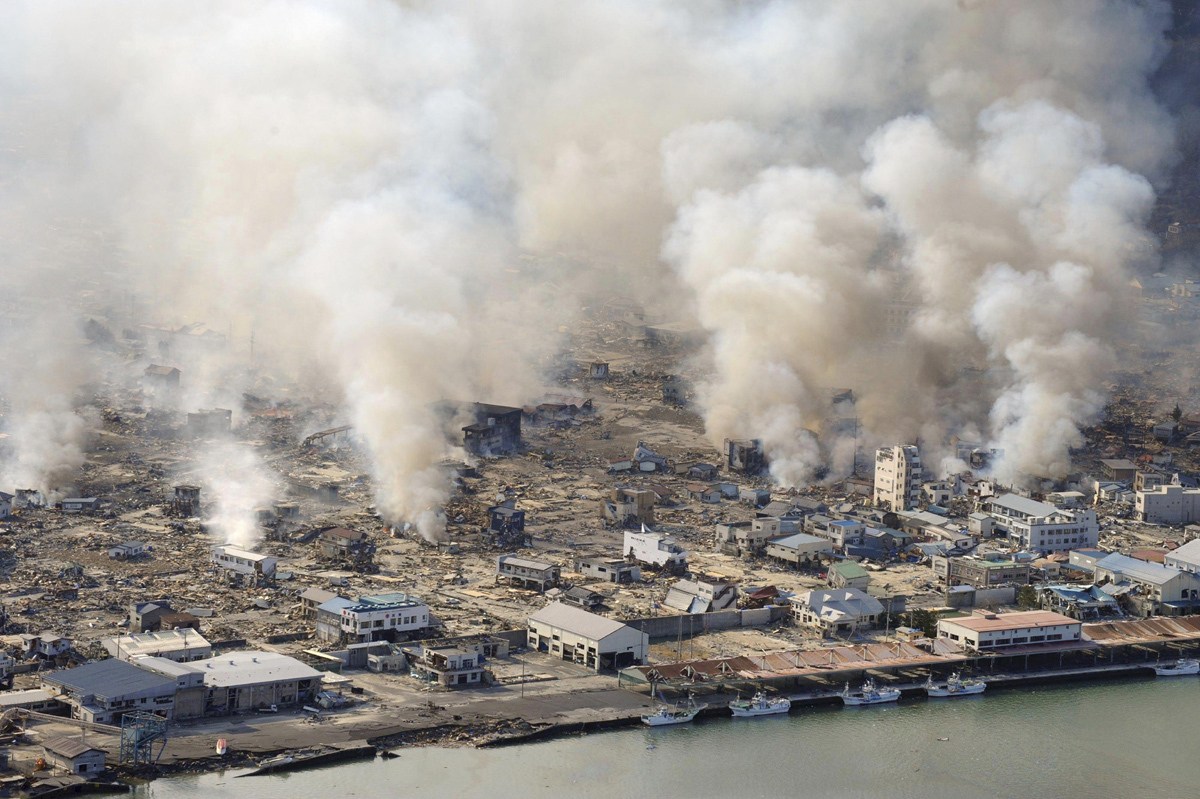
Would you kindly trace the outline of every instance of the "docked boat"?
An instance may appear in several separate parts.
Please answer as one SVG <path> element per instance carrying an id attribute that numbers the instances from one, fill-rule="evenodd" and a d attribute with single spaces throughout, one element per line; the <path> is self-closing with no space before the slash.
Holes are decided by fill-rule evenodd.
<path id="1" fill-rule="evenodd" d="M 1157 663 L 1152 666 L 1157 676 L 1172 676 L 1193 675 L 1200 674 L 1200 660 L 1194 659 L 1181 659 L 1171 663 Z"/>
<path id="2" fill-rule="evenodd" d="M 791 701 L 784 697 L 768 697 L 764 691 L 759 691 L 749 700 L 740 699 L 730 702 L 729 707 L 734 717 L 753 717 L 776 714 L 785 714 L 789 712 L 791 705 Z"/>
<path id="3" fill-rule="evenodd" d="M 641 716 L 642 722 L 649 726 L 660 726 L 673 725 L 691 722 L 699 712 L 705 708 L 707 704 L 696 704 L 690 695 L 686 706 L 662 703 L 654 713 Z"/>
<path id="4" fill-rule="evenodd" d="M 844 705 L 855 706 L 888 703 L 897 701 L 901 695 L 901 691 L 896 688 L 878 688 L 873 679 L 867 679 L 859 691 L 851 691 L 847 682 L 841 696 Z"/>
<path id="5" fill-rule="evenodd" d="M 932 682 L 932 675 L 928 678 L 924 687 L 928 697 L 950 697 L 974 695 L 983 693 L 987 686 L 986 681 L 970 678 L 963 680 L 959 672 L 953 672 L 946 682 L 936 683 Z"/>

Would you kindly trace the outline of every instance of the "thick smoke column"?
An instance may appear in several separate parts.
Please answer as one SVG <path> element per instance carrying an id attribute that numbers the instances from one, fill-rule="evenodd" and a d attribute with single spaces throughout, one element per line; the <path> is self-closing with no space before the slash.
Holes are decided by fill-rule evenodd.
<path id="1" fill-rule="evenodd" d="M 261 538 L 261 529 L 258 523 L 257 510 L 262 507 L 269 507 L 276 495 L 274 482 L 255 452 L 245 445 L 230 441 L 218 441 L 202 445 L 202 455 L 198 464 L 207 489 L 214 501 L 215 507 L 207 522 L 223 542 L 246 548 L 251 547 Z"/>
<path id="2" fill-rule="evenodd" d="M 435 463 L 452 452 L 433 406 L 440 400 L 528 401 L 542 389 L 537 367 L 577 297 L 608 287 L 658 294 L 662 307 L 691 310 L 712 335 L 713 376 L 702 392 L 710 437 L 764 437 L 783 483 L 801 483 L 845 443 L 828 420 L 828 389 L 850 386 L 860 398 L 861 444 L 974 430 L 1006 451 L 1005 472 L 1061 473 L 1080 426 L 1097 413 L 1111 342 L 1123 323 L 1123 284 L 1151 193 L 1171 147 L 1171 125 L 1145 84 L 1163 52 L 1165 4 L 909 1 L 880 4 L 793 2 L 423 2 L 246 0 L 193 6 L 137 0 L 96 5 L 38 0 L 0 9 L 0 162 L 13 177 L 1 185 L 7 284 L 53 269 L 59 293 L 98 272 L 97 294 L 174 324 L 204 321 L 232 334 L 229 368 L 192 369 L 194 394 L 237 393 L 236 366 L 253 332 L 257 360 L 337 395 L 372 459 L 379 506 L 392 520 L 416 520 L 431 538 L 449 485 Z M 53 244 L 65 240 L 95 242 L 84 259 Z M 553 271 L 563 254 L 591 269 Z M 86 378 L 77 376 L 47 392 L 63 396 Z M 33 348 L 58 348 L 54 338 L 39 336 Z"/>

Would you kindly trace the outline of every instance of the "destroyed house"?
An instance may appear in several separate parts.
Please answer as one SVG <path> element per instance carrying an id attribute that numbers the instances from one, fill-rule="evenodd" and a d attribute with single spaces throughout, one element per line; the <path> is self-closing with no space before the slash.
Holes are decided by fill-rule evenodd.
<path id="1" fill-rule="evenodd" d="M 659 495 L 648 489 L 636 489 L 619 487 L 611 490 L 610 499 L 603 501 L 602 508 L 604 517 L 607 522 L 623 527 L 654 524 L 654 508 Z"/>
<path id="2" fill-rule="evenodd" d="M 5 519 L 12 515 L 14 495 L 0 491 L 0 519 Z"/>
<path id="3" fill-rule="evenodd" d="M 198 410 L 187 414 L 187 431 L 189 436 L 195 438 L 206 438 L 226 435 L 230 433 L 232 425 L 232 410 L 215 408 Z"/>
<path id="4" fill-rule="evenodd" d="M 144 393 L 151 399 L 162 400 L 169 399 L 175 396 L 179 390 L 181 373 L 178 368 L 152 364 L 144 370 L 142 383 Z"/>
<path id="5" fill-rule="evenodd" d="M 503 578 L 516 585 L 540 591 L 544 591 L 558 583 L 560 575 L 560 568 L 555 565 L 509 554 L 497 557 L 496 573 L 497 579 Z"/>
<path id="6" fill-rule="evenodd" d="M 430 611 L 427 605 L 418 598 L 401 592 L 368 596 L 362 596 L 356 601 L 337 597 L 317 606 L 316 632 L 319 639 L 328 643 L 362 643 L 376 641 L 395 641 L 432 626 Z"/>
<path id="7" fill-rule="evenodd" d="M 640 567 L 622 560 L 595 558 L 584 558 L 578 560 L 575 565 L 575 571 L 586 577 L 622 584 L 633 583 L 641 580 Z"/>
<path id="8" fill-rule="evenodd" d="M 154 631 L 162 628 L 162 616 L 175 612 L 166 600 L 131 603 L 129 613 L 129 628 L 131 632 L 137 633 Z"/>
<path id="9" fill-rule="evenodd" d="M 738 440 L 724 439 L 724 445 L 726 466 L 729 470 L 746 474 L 758 474 L 766 470 L 767 462 L 761 441 L 756 439 L 750 440 Z"/>
<path id="10" fill-rule="evenodd" d="M 96 498 L 68 498 L 61 501 L 61 506 L 63 513 L 70 513 L 93 514 L 99 510 L 100 504 L 100 499 Z"/>
<path id="11" fill-rule="evenodd" d="M 366 532 L 352 530 L 342 527 L 334 527 L 322 531 L 318 537 L 318 547 L 322 556 L 326 558 L 351 560 L 371 553 L 374 549 Z"/>
<path id="12" fill-rule="evenodd" d="M 482 652 L 453 647 L 443 647 L 433 648 L 419 646 L 403 649 L 409 659 L 410 673 L 415 677 L 448 688 L 472 687 L 490 684 L 493 680 L 491 672 L 483 666 L 484 658 Z"/>
<path id="13" fill-rule="evenodd" d="M 252 552 L 232 545 L 224 545 L 213 548 L 212 562 L 223 569 L 240 574 L 251 576 L 259 576 L 269 579 L 274 577 L 279 558 Z"/>
<path id="14" fill-rule="evenodd" d="M 508 534 L 513 533 L 523 532 L 525 528 L 525 513 L 516 509 L 510 504 L 506 503 L 488 508 L 489 522 L 489 528 L 491 532 Z"/>
<path id="15" fill-rule="evenodd" d="M 686 570 L 687 553 L 674 539 L 664 534 L 647 531 L 639 532 L 625 531 L 623 551 L 627 557 L 634 561 L 674 571 Z"/>
<path id="16" fill-rule="evenodd" d="M 705 613 L 736 608 L 739 592 L 738 586 L 733 582 L 712 578 L 701 578 L 694 580 L 680 580 L 670 587 L 664 603 L 668 607 L 686 613 Z"/>
<path id="17" fill-rule="evenodd" d="M 510 454 L 519 449 L 521 442 L 521 429 L 522 409 L 505 406 L 477 403 L 470 407 L 475 421 L 462 428 L 464 448 L 472 454 L 479 456 L 493 456 Z"/>
<path id="18" fill-rule="evenodd" d="M 559 598 L 562 602 L 591 611 L 604 605 L 605 597 L 597 592 L 582 586 L 574 586 L 562 592 Z"/>

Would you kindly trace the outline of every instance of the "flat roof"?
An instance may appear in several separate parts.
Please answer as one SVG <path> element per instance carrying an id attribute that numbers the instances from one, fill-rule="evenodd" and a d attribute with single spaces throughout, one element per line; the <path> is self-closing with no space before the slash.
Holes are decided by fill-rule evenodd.
<path id="1" fill-rule="evenodd" d="M 51 701 L 55 696 L 42 689 L 29 689 L 16 691 L 0 692 L 0 708 L 17 707 L 23 705 Z"/>
<path id="2" fill-rule="evenodd" d="M 1181 572 L 1176 569 L 1167 567 L 1161 564 L 1141 560 L 1117 553 L 1111 553 L 1096 562 L 1096 568 L 1106 570 L 1144 582 L 1156 585 L 1162 585 L 1180 576 Z"/>
<path id="3" fill-rule="evenodd" d="M 254 561 L 261 561 L 275 557 L 268 555 L 257 553 L 232 545 L 222 545 L 213 548 L 214 553 L 218 552 L 226 555 L 243 558 Z"/>
<path id="4" fill-rule="evenodd" d="M 787 548 L 796 548 L 802 545 L 813 544 L 831 545 L 829 539 L 802 533 L 798 533 L 774 539 L 768 541 L 768 545 L 775 545 Z"/>
<path id="5" fill-rule="evenodd" d="M 141 655 L 153 655 L 165 652 L 174 652 L 202 648 L 211 649 L 210 643 L 197 631 L 187 628 L 167 630 L 139 633 L 111 638 L 104 641 L 104 646 L 113 657 L 123 656 L 128 659 Z"/>
<path id="6" fill-rule="evenodd" d="M 538 570 L 547 570 L 555 567 L 551 563 L 534 560 L 514 555 L 500 555 L 498 558 L 498 564 L 505 564 L 523 567 Z"/>
<path id="7" fill-rule="evenodd" d="M 1048 611 L 1028 611 L 1002 614 L 991 614 L 993 617 L 983 615 L 967 617 L 944 619 L 939 622 L 956 625 L 977 632 L 990 632 L 1002 630 L 1058 626 L 1070 624 L 1081 624 L 1078 620 L 1064 615 Z"/>
<path id="8" fill-rule="evenodd" d="M 242 651 L 229 653 L 204 660 L 194 661 L 187 666 L 203 673 L 205 685 L 211 687 L 229 687 L 316 678 L 322 676 L 320 672 L 298 660 L 278 653 L 259 651 Z"/>

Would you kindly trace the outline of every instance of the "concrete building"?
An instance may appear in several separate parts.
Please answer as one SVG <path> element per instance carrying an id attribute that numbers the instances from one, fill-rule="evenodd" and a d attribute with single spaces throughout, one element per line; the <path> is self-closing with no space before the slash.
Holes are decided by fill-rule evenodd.
<path id="1" fill-rule="evenodd" d="M 1195 539 L 1164 555 L 1163 565 L 1172 568 L 1193 574 L 1200 574 L 1200 539 Z"/>
<path id="2" fill-rule="evenodd" d="M 602 502 L 602 514 L 606 521 L 619 527 L 634 527 L 654 524 L 654 508 L 657 501 L 657 495 L 653 490 L 616 487 L 610 493 L 610 497 Z"/>
<path id="3" fill-rule="evenodd" d="M 306 590 L 299 595 L 300 615 L 306 619 L 316 619 L 318 606 L 340 597 L 336 592 L 314 587 Z"/>
<path id="4" fill-rule="evenodd" d="M 1061 644 L 1081 641 L 1081 621 L 1060 614 L 1042 610 L 1001 614 L 986 613 L 964 618 L 942 619 L 937 624 L 937 636 L 959 642 L 970 650 L 984 652 L 1039 645 Z"/>
<path id="5" fill-rule="evenodd" d="M 133 633 L 147 632 L 162 629 L 162 616 L 175 613 L 168 600 L 156 600 L 152 601 L 131 603 L 129 611 L 129 630 Z"/>
<path id="6" fill-rule="evenodd" d="M 833 552 L 833 546 L 829 539 L 802 533 L 795 534 L 770 540 L 767 544 L 766 555 L 771 558 L 795 565 L 819 563 L 821 559 L 831 556 Z"/>
<path id="7" fill-rule="evenodd" d="M 896 445 L 877 450 L 875 466 L 874 501 L 876 506 L 889 510 L 910 510 L 919 503 L 921 487 L 924 475 L 919 449 L 912 445 Z"/>
<path id="8" fill-rule="evenodd" d="M 523 410 L 519 408 L 481 403 L 477 403 L 470 407 L 476 421 L 462 428 L 464 448 L 471 454 L 486 457 L 508 455 L 521 447 L 521 423 Z"/>
<path id="9" fill-rule="evenodd" d="M 231 545 L 224 545 L 213 548 L 212 562 L 219 567 L 228 571 L 258 579 L 265 579 L 269 580 L 274 578 L 279 558 L 253 552 Z"/>
<path id="10" fill-rule="evenodd" d="M 791 598 L 793 615 L 798 623 L 821 630 L 825 636 L 843 636 L 852 634 L 858 630 L 873 628 L 882 618 L 884 611 L 883 605 L 875 598 L 861 591 L 853 589 L 808 590 Z"/>
<path id="11" fill-rule="evenodd" d="M 1181 525 L 1200 521 L 1200 488 L 1185 488 L 1177 482 L 1173 482 L 1136 492 L 1135 501 L 1136 518 L 1144 522 L 1171 525 Z"/>
<path id="12" fill-rule="evenodd" d="M 781 529 L 780 519 L 772 517 L 760 517 L 749 521 L 715 524 L 716 540 L 719 551 L 743 557 L 763 553 L 771 539 L 779 536 Z"/>
<path id="13" fill-rule="evenodd" d="M 637 562 L 676 572 L 686 571 L 687 553 L 671 536 L 644 530 L 641 532 L 625 531 L 624 536 L 623 552 L 629 558 Z"/>
<path id="14" fill-rule="evenodd" d="M 866 592 L 870 581 L 870 573 L 855 561 L 840 561 L 831 565 L 827 573 L 827 582 L 833 588 L 850 588 Z"/>
<path id="15" fill-rule="evenodd" d="M 931 566 L 937 579 L 948 586 L 968 585 L 978 589 L 982 589 L 1010 585 L 1027 585 L 1030 581 L 1031 567 L 1029 563 L 1024 563 L 1007 560 L 993 560 L 977 557 L 954 557 L 934 556 L 931 560 Z"/>
<path id="16" fill-rule="evenodd" d="M 201 634 L 188 628 L 138 633 L 105 639 L 103 645 L 111 657 L 131 662 L 142 656 L 160 657 L 176 662 L 187 662 L 204 659 L 212 656 L 212 646 Z"/>
<path id="17" fill-rule="evenodd" d="M 587 578 L 604 580 L 620 584 L 626 584 L 641 581 L 641 569 L 636 565 L 620 560 L 596 558 L 580 558 L 575 565 L 575 571 Z"/>
<path id="18" fill-rule="evenodd" d="M 16 708 L 54 715 L 63 713 L 65 709 L 64 705 L 57 701 L 54 694 L 41 689 L 30 689 L 26 690 L 8 691 L 0 693 L 0 714 Z"/>
<path id="19" fill-rule="evenodd" d="M 316 636 L 325 643 L 362 643 L 376 641 L 394 642 L 408 637 L 411 633 L 432 627 L 429 607 L 418 598 L 402 593 L 391 593 L 371 596 L 362 596 L 356 601 L 337 597 L 317 607 Z"/>
<path id="20" fill-rule="evenodd" d="M 103 772 L 106 768 L 106 752 L 87 743 L 80 737 L 53 736 L 45 740 L 42 745 L 47 763 L 54 768 L 59 769 L 73 775 L 81 775 L 86 777 Z"/>
<path id="21" fill-rule="evenodd" d="M 496 580 L 504 579 L 512 584 L 541 592 L 558 584 L 560 577 L 560 567 L 554 564 L 521 557 L 513 554 L 505 554 L 497 557 L 496 566 Z"/>
<path id="22" fill-rule="evenodd" d="M 1096 562 L 1094 570 L 1094 581 L 1100 585 L 1110 583 L 1116 586 L 1127 586 L 1132 590 L 1125 594 L 1136 611 L 1146 615 L 1184 615 L 1194 612 L 1195 607 L 1200 607 L 1200 575 L 1165 566 L 1136 559 L 1117 553 L 1111 553 Z"/>
<path id="23" fill-rule="evenodd" d="M 1044 552 L 1060 552 L 1096 546 L 1099 530 L 1097 515 L 1094 510 L 1078 510 L 1062 509 L 1050 504 L 1013 494 L 1006 494 L 989 500 L 984 505 L 984 511 L 993 517 L 996 529 L 1005 532 L 1012 543 L 1019 548 Z"/>
<path id="24" fill-rule="evenodd" d="M 13 503 L 15 495 L 6 492 L 0 491 L 0 519 L 7 519 L 12 515 Z"/>
<path id="25" fill-rule="evenodd" d="M 725 467 L 730 471 L 751 475 L 759 474 L 766 470 L 768 463 L 761 440 L 756 439 L 748 440 L 736 440 L 726 439 L 723 443 Z"/>
<path id="26" fill-rule="evenodd" d="M 598 671 L 620 669 L 645 662 L 649 647 L 649 638 L 647 634 L 625 624 L 560 603 L 552 603 L 528 618 L 527 643 L 530 649 L 548 653 L 555 657 L 581 664 Z"/>
<path id="27" fill-rule="evenodd" d="M 187 664 L 177 664 L 182 669 L 190 669 L 203 675 L 203 684 L 207 692 L 206 713 L 221 714 L 250 711 L 260 707 L 297 705 L 310 701 L 319 690 L 322 673 L 294 658 L 273 652 L 257 651 L 239 651 Z"/>
<path id="28" fill-rule="evenodd" d="M 1102 475 L 1107 480 L 1122 483 L 1129 483 L 1135 480 L 1138 469 L 1136 464 L 1126 459 L 1102 459 L 1100 462 Z"/>
<path id="29" fill-rule="evenodd" d="M 453 647 L 430 648 L 418 646 L 405 648 L 404 652 L 408 656 L 410 672 L 414 677 L 448 688 L 476 687 L 491 684 L 493 680 L 492 673 L 483 665 L 484 659 L 482 652 Z"/>
<path id="30" fill-rule="evenodd" d="M 737 583 L 710 577 L 699 577 L 695 580 L 680 580 L 671 586 L 664 601 L 665 606 L 686 613 L 703 613 L 736 608 L 739 593 Z"/>
<path id="31" fill-rule="evenodd" d="M 119 724 L 122 715 L 132 712 L 152 712 L 169 719 L 173 718 L 176 687 L 174 680 L 146 670 L 121 660 L 109 659 L 93 662 L 71 669 L 48 673 L 41 678 L 41 687 L 69 705 L 72 718 L 94 723 Z"/>

